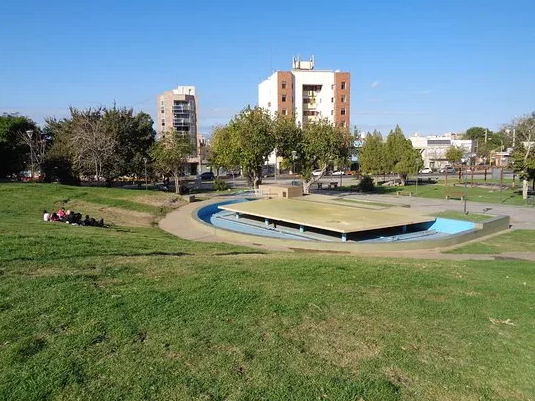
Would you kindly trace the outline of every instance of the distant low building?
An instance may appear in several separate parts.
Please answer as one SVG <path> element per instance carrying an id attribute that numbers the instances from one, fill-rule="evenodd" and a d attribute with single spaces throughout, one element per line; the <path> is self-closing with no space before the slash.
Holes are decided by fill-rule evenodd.
<path id="1" fill-rule="evenodd" d="M 412 143 L 414 148 L 420 151 L 424 163 L 424 167 L 428 167 L 434 169 L 440 169 L 450 164 L 446 157 L 446 153 L 451 146 L 454 146 L 463 149 L 464 155 L 463 159 L 466 161 L 470 160 L 474 155 L 476 141 L 470 140 L 456 139 L 457 135 L 453 133 L 448 133 L 442 136 L 421 136 L 417 133 L 409 138 Z"/>

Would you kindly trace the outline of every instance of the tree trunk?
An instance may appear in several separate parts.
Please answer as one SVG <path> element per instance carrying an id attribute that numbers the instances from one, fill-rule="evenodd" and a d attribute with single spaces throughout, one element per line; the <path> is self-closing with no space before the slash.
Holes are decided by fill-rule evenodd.
<path id="1" fill-rule="evenodd" d="M 173 174 L 173 176 L 175 179 L 175 193 L 178 194 L 180 190 L 180 184 L 178 174 Z"/>
<path id="2" fill-rule="evenodd" d="M 522 189 L 523 199 L 526 200 L 527 200 L 528 194 L 528 181 L 527 179 L 523 179 L 523 191 Z"/>
<path id="3" fill-rule="evenodd" d="M 407 175 L 400 174 L 399 176 L 401 181 L 401 185 L 404 186 L 406 185 Z"/>
<path id="4" fill-rule="evenodd" d="M 303 181 L 303 193 L 305 194 L 309 194 L 310 192 L 310 188 L 311 186 L 314 182 L 314 180 L 311 180 L 307 181 Z"/>
<path id="5" fill-rule="evenodd" d="M 254 190 L 258 190 L 259 188 L 259 184 L 261 183 L 261 179 L 255 173 L 253 176 L 253 186 Z"/>

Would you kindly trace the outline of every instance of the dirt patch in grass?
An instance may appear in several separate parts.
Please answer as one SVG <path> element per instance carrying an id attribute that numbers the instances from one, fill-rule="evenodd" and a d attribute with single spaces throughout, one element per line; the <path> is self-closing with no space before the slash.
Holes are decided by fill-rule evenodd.
<path id="1" fill-rule="evenodd" d="M 115 207 L 109 207 L 94 203 L 76 200 L 68 202 L 65 208 L 82 214 L 83 216 L 88 215 L 98 220 L 103 218 L 106 224 L 112 224 L 121 226 L 142 227 L 148 227 L 152 225 L 155 220 L 155 217 L 149 213 L 122 209 Z"/>
<path id="2" fill-rule="evenodd" d="M 348 367 L 357 369 L 360 361 L 376 358 L 381 354 L 381 348 L 376 344 L 367 342 L 355 333 L 351 333 L 350 328 L 340 321 L 335 319 L 329 319 L 322 321 L 316 321 L 306 320 L 298 326 L 290 331 L 290 336 L 300 341 L 304 341 L 303 348 L 308 351 L 333 364 L 342 367 Z"/>
<path id="3" fill-rule="evenodd" d="M 100 207 L 99 210 L 101 218 L 104 218 L 105 222 L 109 222 L 116 225 L 125 226 L 151 226 L 155 220 L 154 216 L 148 213 L 133 211 L 128 211 L 123 209 L 112 207 Z"/>
<path id="4" fill-rule="evenodd" d="M 182 201 L 178 195 L 172 194 L 160 193 L 162 194 L 143 195 L 135 196 L 132 200 L 136 202 L 153 206 L 159 207 L 166 206 L 172 208 L 176 208 L 182 206 L 187 202 Z"/>

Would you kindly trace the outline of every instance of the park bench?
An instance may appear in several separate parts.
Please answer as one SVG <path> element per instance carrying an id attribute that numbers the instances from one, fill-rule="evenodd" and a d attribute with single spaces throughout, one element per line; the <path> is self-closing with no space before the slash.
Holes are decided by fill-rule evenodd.
<path id="1" fill-rule="evenodd" d="M 338 186 L 338 182 L 330 182 L 328 185 L 329 189 L 336 189 Z"/>
<path id="2" fill-rule="evenodd" d="M 412 197 L 412 192 L 408 192 L 398 191 L 396 193 L 397 196 L 408 196 Z"/>
<path id="3" fill-rule="evenodd" d="M 464 192 L 447 192 L 445 197 L 446 197 L 447 201 L 449 199 L 459 199 L 462 201 L 463 201 L 465 196 Z"/>

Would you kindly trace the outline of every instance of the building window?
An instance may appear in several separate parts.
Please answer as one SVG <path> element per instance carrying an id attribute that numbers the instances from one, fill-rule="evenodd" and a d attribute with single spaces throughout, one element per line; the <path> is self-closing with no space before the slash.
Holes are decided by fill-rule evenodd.
<path id="1" fill-rule="evenodd" d="M 334 103 L 334 99 L 332 96 L 331 101 L 331 103 Z"/>
<path id="2" fill-rule="evenodd" d="M 334 115 L 334 110 L 331 110 L 331 115 Z"/>
<path id="3" fill-rule="evenodd" d="M 341 97 L 341 103 L 345 103 L 346 101 L 346 97 L 347 96 L 343 95 Z"/>
<path id="4" fill-rule="evenodd" d="M 341 83 L 341 89 L 344 90 L 346 89 L 346 83 L 347 82 L 343 81 Z"/>
<path id="5" fill-rule="evenodd" d="M 288 112 L 287 109 L 283 108 L 285 109 L 282 109 L 282 115 L 286 116 L 287 114 L 288 116 Z"/>
<path id="6" fill-rule="evenodd" d="M 286 95 L 282 95 L 282 102 L 286 102 L 287 96 Z"/>
<path id="7" fill-rule="evenodd" d="M 347 109 L 343 108 L 341 110 L 341 115 L 346 115 L 346 110 Z"/>
<path id="8" fill-rule="evenodd" d="M 345 127 L 346 125 L 346 124 L 345 120 L 342 120 L 339 125 L 341 127 Z"/>
<path id="9" fill-rule="evenodd" d="M 271 107 L 271 102 L 268 102 L 268 107 Z"/>
<path id="10" fill-rule="evenodd" d="M 335 84 L 331 85 L 331 90 L 334 90 L 334 85 Z"/>
<path id="11" fill-rule="evenodd" d="M 164 114 L 164 108 L 161 108 L 161 113 Z"/>
<path id="12" fill-rule="evenodd" d="M 286 89 L 287 85 L 287 83 L 284 79 L 282 82 L 281 88 L 282 86 L 282 89 Z"/>

